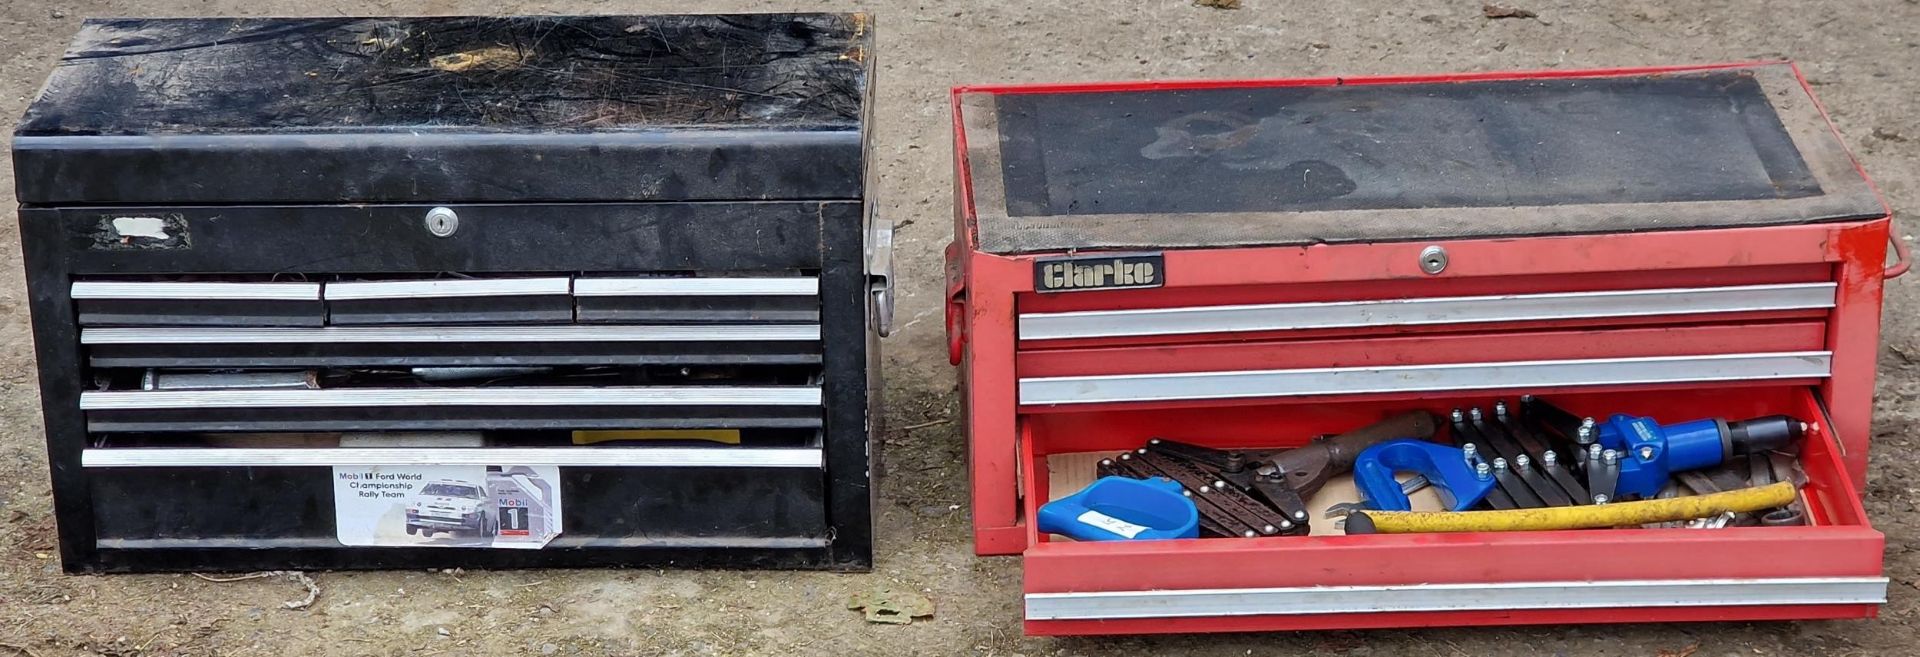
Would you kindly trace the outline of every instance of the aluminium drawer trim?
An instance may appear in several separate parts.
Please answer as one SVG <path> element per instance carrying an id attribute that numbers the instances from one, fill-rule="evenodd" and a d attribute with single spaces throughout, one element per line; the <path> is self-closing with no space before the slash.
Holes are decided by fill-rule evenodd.
<path id="1" fill-rule="evenodd" d="M 1465 390 L 1483 390 L 1815 378 L 1831 376 L 1832 351 L 1803 351 L 1795 352 L 1492 362 L 1416 365 L 1022 378 L 1017 382 L 1020 405 L 1103 403 Z"/>
<path id="2" fill-rule="evenodd" d="M 301 390 L 208 390 L 86 391 L 81 394 L 79 406 L 82 411 L 144 410 L 220 408 L 299 408 L 404 407 L 421 405 L 511 407 L 534 406 L 723 406 L 759 405 L 776 406 L 816 406 L 822 403 L 821 390 L 816 387 L 739 386 L 629 387 L 374 388 Z"/>
<path id="3" fill-rule="evenodd" d="M 1832 308 L 1835 303 L 1835 282 L 1683 288 L 1300 303 L 1179 307 L 1169 308 L 1019 314 L 1018 338 L 1025 341 L 1366 327 L 1434 325 L 1799 310 Z"/>
<path id="4" fill-rule="evenodd" d="M 1518 582 L 1352 586 L 1057 593 L 1030 593 L 1025 596 L 1026 617 L 1028 621 L 1204 617 L 1352 613 L 1389 613 L 1591 608 L 1885 604 L 1887 577 L 1804 578 Z"/>
<path id="5" fill-rule="evenodd" d="M 317 283 L 277 283 L 129 281 L 76 281 L 71 284 L 70 297 L 75 300 L 250 300 L 273 301 L 317 301 L 321 299 L 321 285 Z"/>
<path id="6" fill-rule="evenodd" d="M 93 448 L 82 451 L 81 466 L 91 468 L 124 467 L 233 467 L 425 465 L 496 465 L 618 467 L 749 467 L 822 468 L 822 451 L 817 448 L 661 448 L 650 447 L 590 448 L 573 447 L 557 448 L 395 448 Z"/>
<path id="7" fill-rule="evenodd" d="M 563 277 L 548 278 L 451 279 L 411 281 L 369 281 L 333 282 L 326 284 L 323 296 L 329 301 L 414 299 L 552 295 L 563 296 L 570 293 L 572 279 Z"/>
<path id="8" fill-rule="evenodd" d="M 814 277 L 705 277 L 701 278 L 580 278 L 575 280 L 573 294 L 578 297 L 676 296 L 811 296 L 819 294 L 819 280 Z"/>
<path id="9" fill-rule="evenodd" d="M 87 345 L 348 343 L 535 342 L 820 341 L 819 325 L 790 325 L 662 326 L 580 325 L 545 326 L 359 327 L 292 328 L 91 328 L 82 330 L 80 342 Z"/>

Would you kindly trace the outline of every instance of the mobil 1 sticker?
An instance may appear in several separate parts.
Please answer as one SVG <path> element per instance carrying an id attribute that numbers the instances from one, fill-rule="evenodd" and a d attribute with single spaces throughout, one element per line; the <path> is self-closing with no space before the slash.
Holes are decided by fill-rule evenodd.
<path id="1" fill-rule="evenodd" d="M 357 467 L 337 466 L 333 468 L 337 538 L 344 545 L 362 547 L 443 547 L 539 549 L 561 533 L 562 507 L 557 466 L 417 466 L 382 465 Z"/>
<path id="2" fill-rule="evenodd" d="M 1112 254 L 1050 258 L 1035 260 L 1035 289 L 1039 292 L 1055 292 L 1162 287 L 1165 283 L 1164 258 L 1161 253 Z"/>

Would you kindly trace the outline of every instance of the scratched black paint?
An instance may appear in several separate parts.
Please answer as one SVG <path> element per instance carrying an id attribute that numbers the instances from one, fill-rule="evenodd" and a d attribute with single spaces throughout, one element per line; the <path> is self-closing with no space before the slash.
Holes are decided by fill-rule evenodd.
<path id="1" fill-rule="evenodd" d="M 734 16 L 437 17 L 369 19 L 113 19 L 88 22 L 43 95 L 19 126 L 18 135 L 131 135 L 441 129 L 577 131 L 683 126 L 854 126 L 858 120 L 861 65 L 851 53 L 862 45 L 853 21 L 844 15 L 763 14 Z"/>
<path id="2" fill-rule="evenodd" d="M 20 198 L 26 203 L 293 202 L 828 199 L 860 196 L 861 100 L 866 84 L 872 30 L 868 18 L 844 14 L 762 14 L 733 16 L 443 17 L 363 19 L 121 19 L 89 21 L 16 130 Z"/>

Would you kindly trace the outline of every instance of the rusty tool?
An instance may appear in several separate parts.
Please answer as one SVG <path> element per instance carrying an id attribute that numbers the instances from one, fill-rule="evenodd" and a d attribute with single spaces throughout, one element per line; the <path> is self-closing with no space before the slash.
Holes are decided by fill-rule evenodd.
<path id="1" fill-rule="evenodd" d="M 1356 430 L 1334 436 L 1315 438 L 1306 445 L 1298 448 L 1249 454 L 1250 457 L 1266 463 L 1258 469 L 1263 473 L 1282 472 L 1288 485 L 1303 497 L 1311 497 L 1333 476 L 1350 471 L 1357 456 L 1368 447 L 1387 440 L 1403 438 L 1429 439 L 1435 434 L 1436 426 L 1433 416 L 1425 411 L 1414 411 L 1396 415 Z"/>

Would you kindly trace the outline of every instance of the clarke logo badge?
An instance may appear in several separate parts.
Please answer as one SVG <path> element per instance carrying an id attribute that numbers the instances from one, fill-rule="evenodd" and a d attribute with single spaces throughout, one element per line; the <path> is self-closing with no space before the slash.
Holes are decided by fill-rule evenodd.
<path id="1" fill-rule="evenodd" d="M 1147 288 L 1164 286 L 1164 260 L 1160 253 L 1148 254 L 1117 254 L 1046 259 L 1035 261 L 1035 287 L 1038 292 L 1056 292 L 1109 289 Z"/>

